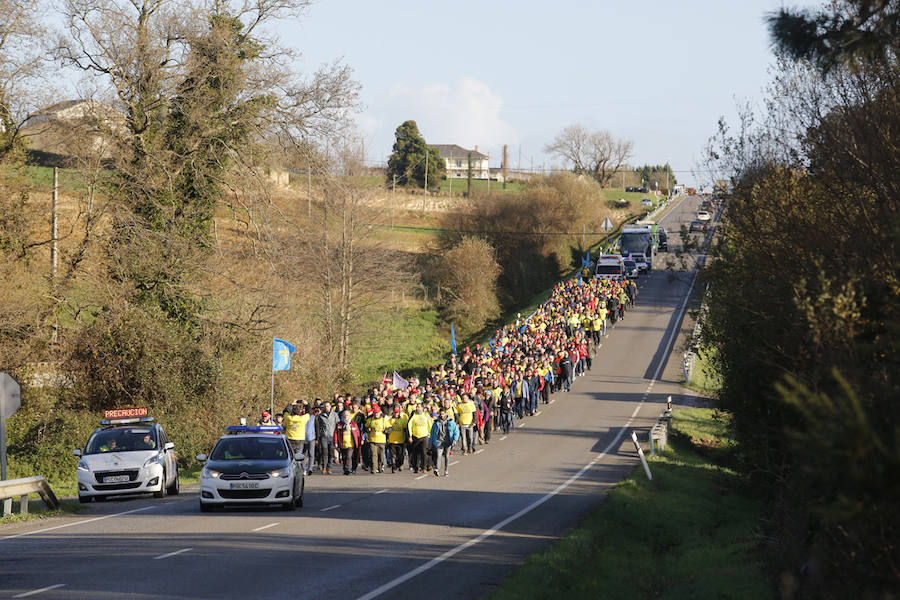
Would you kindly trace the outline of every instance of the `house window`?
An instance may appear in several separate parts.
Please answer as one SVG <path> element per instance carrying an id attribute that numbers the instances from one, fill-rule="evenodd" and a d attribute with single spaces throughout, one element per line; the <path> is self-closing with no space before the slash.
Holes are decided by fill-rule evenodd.
<path id="1" fill-rule="evenodd" d="M 462 166 L 462 161 L 460 160 L 456 160 L 455 163 L 456 168 L 461 168 Z"/>

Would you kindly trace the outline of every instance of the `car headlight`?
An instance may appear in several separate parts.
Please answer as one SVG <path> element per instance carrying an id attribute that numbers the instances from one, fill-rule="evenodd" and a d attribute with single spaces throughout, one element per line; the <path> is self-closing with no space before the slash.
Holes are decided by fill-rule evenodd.
<path id="1" fill-rule="evenodd" d="M 201 479 L 217 479 L 222 474 L 218 471 L 214 470 L 207 467 L 204 467 L 201 471 Z"/>
<path id="2" fill-rule="evenodd" d="M 160 455 L 156 454 L 147 459 L 144 464 L 143 467 L 147 467 L 153 464 L 158 464 L 160 461 Z"/>
<path id="3" fill-rule="evenodd" d="M 291 468 L 284 468 L 282 469 L 274 470 L 269 473 L 270 477 L 275 478 L 289 478 L 291 474 Z"/>
<path id="4" fill-rule="evenodd" d="M 79 460 L 77 465 L 77 469 L 82 471 L 89 472 L 90 470 L 85 460 L 81 459 L 82 460 Z"/>

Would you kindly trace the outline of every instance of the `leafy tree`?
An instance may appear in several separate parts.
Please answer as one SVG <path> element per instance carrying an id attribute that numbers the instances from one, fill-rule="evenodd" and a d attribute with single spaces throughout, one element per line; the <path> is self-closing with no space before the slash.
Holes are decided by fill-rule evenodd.
<path id="1" fill-rule="evenodd" d="M 455 246 L 444 254 L 439 267 L 438 282 L 447 299 L 445 305 L 447 320 L 454 321 L 462 335 L 472 334 L 480 330 L 490 321 L 497 318 L 500 312 L 496 289 L 500 268 L 496 260 L 492 246 L 481 238 L 465 236 Z"/>
<path id="2" fill-rule="evenodd" d="M 387 179 L 389 185 L 395 176 L 397 183 L 406 186 L 425 187 L 426 164 L 427 162 L 427 176 L 429 188 L 434 188 L 438 186 L 445 173 L 445 164 L 437 149 L 428 145 L 420 133 L 415 121 L 409 120 L 403 123 L 396 129 L 395 136 L 396 140 L 393 146 L 393 151 L 388 160 Z"/>
<path id="3" fill-rule="evenodd" d="M 784 8 L 768 17 L 772 38 L 780 50 L 792 58 L 813 61 L 825 72 L 840 64 L 847 64 L 855 60 L 861 60 L 869 63 L 896 60 L 900 49 L 900 11 L 895 0 L 842 0 L 829 4 L 827 8 L 816 11 L 805 9 L 790 9 Z"/>

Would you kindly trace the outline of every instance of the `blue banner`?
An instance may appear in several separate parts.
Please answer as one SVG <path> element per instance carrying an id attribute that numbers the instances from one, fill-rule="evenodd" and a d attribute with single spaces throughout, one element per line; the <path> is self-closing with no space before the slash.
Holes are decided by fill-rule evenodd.
<path id="1" fill-rule="evenodd" d="M 288 342 L 277 338 L 273 338 L 272 372 L 276 371 L 289 370 L 291 361 L 291 354 L 295 351 L 295 347 Z"/>
<path id="2" fill-rule="evenodd" d="M 454 355 L 458 354 L 457 353 L 457 349 L 455 337 L 455 332 L 454 325 L 455 324 L 451 323 L 451 353 Z"/>

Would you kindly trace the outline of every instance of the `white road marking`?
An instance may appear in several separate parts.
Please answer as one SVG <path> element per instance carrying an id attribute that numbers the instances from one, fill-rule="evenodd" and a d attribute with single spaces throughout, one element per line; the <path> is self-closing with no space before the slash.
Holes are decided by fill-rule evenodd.
<path id="1" fill-rule="evenodd" d="M 509 436 L 505 435 L 499 439 L 501 440 L 499 441 L 502 441 L 506 439 L 507 439 L 507 437 Z"/>
<path id="2" fill-rule="evenodd" d="M 456 461 L 449 463 L 449 466 L 451 466 L 455 465 L 459 463 L 458 459 L 457 461 Z"/>
<path id="3" fill-rule="evenodd" d="M 66 584 L 55 584 L 46 587 L 19 594 L 12 597 L 13 599 L 24 598 L 41 593 L 43 592 L 59 588 L 64 586 Z"/>
<path id="4" fill-rule="evenodd" d="M 6 536 L 0 538 L 0 541 L 10 539 L 28 536 L 77 525 L 103 520 L 114 517 L 145 511 L 156 507 L 150 506 L 117 513 L 96 517 L 79 521 L 46 528 L 23 533 Z"/>
<path id="5" fill-rule="evenodd" d="M 470 547 L 492 536 L 507 525 L 537 508 L 564 490 L 581 477 L 589 469 L 595 465 L 601 460 L 618 444 L 626 430 L 629 429 L 644 402 L 643 399 L 635 408 L 631 416 L 612 441 L 605 447 L 603 451 L 568 479 L 551 491 L 516 513 L 500 521 L 481 534 L 449 550 L 414 569 L 388 582 L 364 595 L 360 596 L 357 600 L 371 600 L 400 585 L 422 573 L 429 570 Z M 695 271 L 691 284 L 679 311 L 680 315 L 674 322 L 680 322 L 682 318 L 695 283 L 697 272 Z M 673 327 L 663 347 L 668 347 L 679 328 Z M 664 361 L 660 361 L 653 379 L 658 379 L 664 365 Z"/>
<path id="6" fill-rule="evenodd" d="M 518 424 L 518 428 L 522 428 L 526 426 L 527 424 L 528 423 L 523 423 L 519 425 Z"/>
<path id="7" fill-rule="evenodd" d="M 542 414 L 542 411 L 537 411 L 535 414 L 535 416 Z"/>
<path id="8" fill-rule="evenodd" d="M 274 523 L 270 523 L 270 524 L 259 527 L 252 530 L 254 532 L 261 531 L 278 525 L 280 523 L 276 522 Z"/>
<path id="9" fill-rule="evenodd" d="M 428 476 L 426 475 L 428 474 L 424 474 L 416 478 L 416 480 L 420 480 Z"/>
<path id="10" fill-rule="evenodd" d="M 174 556 L 191 551 L 194 548 L 185 548 L 180 550 L 164 554 L 154 557 L 154 560 L 158 560 L 168 558 Z"/>
<path id="11" fill-rule="evenodd" d="M 551 399 L 548 404 L 553 404 L 555 401 L 555 399 Z"/>
<path id="12" fill-rule="evenodd" d="M 377 491 L 373 494 L 376 495 L 384 493 L 389 491 L 389 489 L 385 488 L 387 489 L 382 489 L 378 491 Z"/>
<path id="13" fill-rule="evenodd" d="M 340 507 L 342 505 L 338 504 L 335 504 L 337 505 L 334 505 L 321 509 L 321 512 L 324 512 L 332 510 Z"/>
<path id="14" fill-rule="evenodd" d="M 476 450 L 475 453 L 476 454 L 480 453 L 484 451 L 483 447 L 482 449 Z"/>

